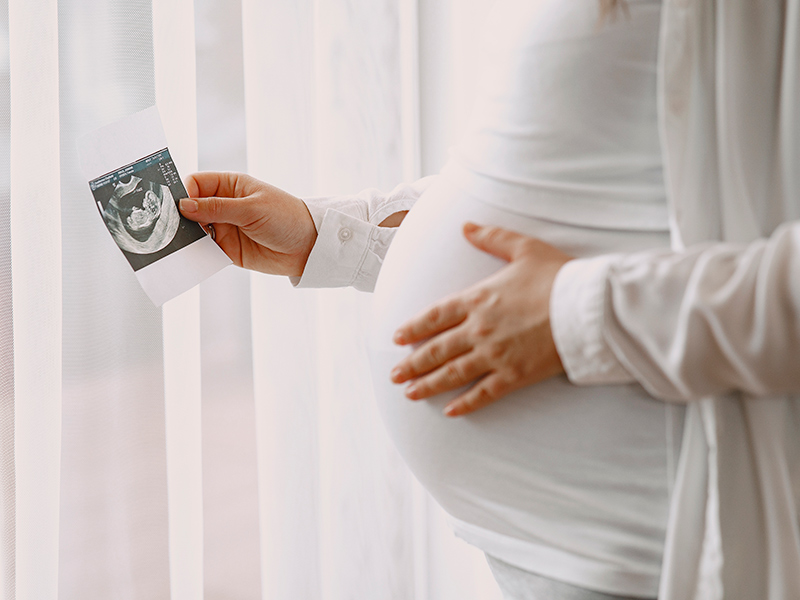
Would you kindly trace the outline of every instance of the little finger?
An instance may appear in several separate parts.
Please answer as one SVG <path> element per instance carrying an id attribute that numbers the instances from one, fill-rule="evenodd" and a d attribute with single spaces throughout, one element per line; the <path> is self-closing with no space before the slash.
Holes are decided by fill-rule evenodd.
<path id="1" fill-rule="evenodd" d="M 427 398 L 442 393 L 453 390 L 468 384 L 489 372 L 490 367 L 484 360 L 473 353 L 468 353 L 449 361 L 431 373 L 418 379 L 407 388 L 405 394 L 409 399 L 416 400 Z"/>
<path id="2" fill-rule="evenodd" d="M 451 417 L 455 417 L 465 415 L 485 407 L 511 392 L 514 388 L 501 376 L 497 372 L 493 372 L 479 381 L 471 388 L 448 404 L 443 411 L 446 416 Z"/>
<path id="3" fill-rule="evenodd" d="M 440 366 L 446 362 L 472 349 L 471 345 L 460 328 L 448 331 L 433 338 L 418 348 L 395 367 L 391 373 L 391 378 L 394 383 L 401 383 L 425 374 Z"/>

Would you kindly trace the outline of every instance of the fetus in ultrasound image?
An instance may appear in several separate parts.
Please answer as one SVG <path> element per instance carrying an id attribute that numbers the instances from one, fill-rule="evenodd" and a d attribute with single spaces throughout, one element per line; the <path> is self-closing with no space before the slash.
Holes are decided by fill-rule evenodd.
<path id="1" fill-rule="evenodd" d="M 177 207 L 177 200 L 188 197 L 168 150 L 164 149 L 140 160 L 89 182 L 90 187 L 100 213 L 115 242 L 135 271 L 147 266 L 200 239 L 206 235 L 199 225 L 181 216 Z"/>
<path id="2" fill-rule="evenodd" d="M 136 254 L 150 254 L 165 248 L 174 238 L 180 224 L 180 215 L 168 186 L 131 175 L 114 183 L 114 190 L 103 212 L 103 217 L 118 246 L 125 251 Z"/>

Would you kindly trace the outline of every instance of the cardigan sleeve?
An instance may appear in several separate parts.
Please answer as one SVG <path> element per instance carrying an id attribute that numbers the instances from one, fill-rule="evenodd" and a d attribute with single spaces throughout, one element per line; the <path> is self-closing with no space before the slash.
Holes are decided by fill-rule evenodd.
<path id="1" fill-rule="evenodd" d="M 296 287 L 339 287 L 352 286 L 361 291 L 373 291 L 384 257 L 397 229 L 378 226 L 388 217 L 398 212 L 409 210 L 437 176 L 429 176 L 408 184 L 401 184 L 388 193 L 373 189 L 364 190 L 357 195 L 309 198 L 304 200 L 314 221 L 318 236 L 301 277 L 290 278 Z"/>
<path id="2" fill-rule="evenodd" d="M 695 246 L 681 252 L 657 251 L 574 260 L 564 266 L 557 276 L 551 298 L 551 319 L 555 341 L 569 378 L 576 384 L 618 383 L 635 378 L 654 396 L 667 400 L 688 401 L 736 390 L 759 396 L 800 391 L 800 221 L 779 226 L 770 238 L 747 244 L 713 243 Z"/>

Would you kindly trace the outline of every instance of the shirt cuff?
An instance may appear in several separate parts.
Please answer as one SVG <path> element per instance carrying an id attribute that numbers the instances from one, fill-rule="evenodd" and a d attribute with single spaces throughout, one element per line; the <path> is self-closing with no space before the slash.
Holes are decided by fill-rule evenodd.
<path id="1" fill-rule="evenodd" d="M 617 255 L 604 255 L 598 257 L 572 260 L 565 264 L 559 271 L 554 282 L 550 300 L 550 311 L 551 327 L 556 347 L 569 380 L 578 385 L 618 384 L 631 382 L 635 379 L 626 371 L 606 341 L 603 332 L 604 313 L 606 302 L 606 281 L 610 267 L 621 256 Z"/>
<path id="2" fill-rule="evenodd" d="M 313 201 L 314 199 L 307 200 L 303 198 L 303 200 L 311 216 L 318 234 L 321 230 L 324 217 L 329 207 L 322 203 Z"/>
<path id="3" fill-rule="evenodd" d="M 318 236 L 307 262 L 302 276 L 289 278 L 294 286 L 301 288 L 336 287 L 352 286 L 361 291 L 373 292 L 387 249 L 396 231 L 396 228 L 383 228 L 333 209 L 327 209 L 318 227 Z"/>

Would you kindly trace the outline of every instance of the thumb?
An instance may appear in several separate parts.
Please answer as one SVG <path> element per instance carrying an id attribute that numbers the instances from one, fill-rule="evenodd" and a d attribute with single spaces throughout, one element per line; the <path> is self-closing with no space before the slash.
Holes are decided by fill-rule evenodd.
<path id="1" fill-rule="evenodd" d="M 253 193 L 255 180 L 246 174 L 227 172 L 209 172 L 193 173 L 185 179 L 185 188 L 190 197 L 179 200 L 179 208 L 185 217 L 203 223 L 228 223 L 241 226 L 251 223 L 257 218 Z"/>
<path id="2" fill-rule="evenodd" d="M 211 196 L 200 198 L 184 198 L 179 200 L 179 207 L 182 214 L 190 220 L 202 223 L 227 223 L 239 226 L 245 226 L 255 220 L 255 213 L 253 199 L 248 197 L 242 198 L 236 198 Z"/>
<path id="3" fill-rule="evenodd" d="M 474 246 L 480 250 L 486 252 L 504 260 L 509 261 L 513 260 L 519 247 L 520 242 L 525 241 L 526 237 L 513 231 L 493 226 L 483 226 L 468 222 L 463 227 L 464 234 L 467 240 Z"/>

